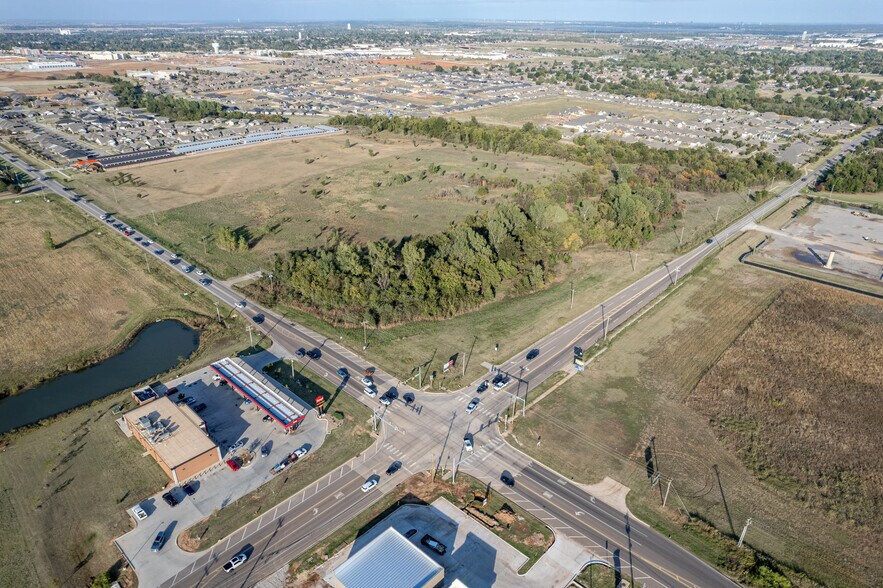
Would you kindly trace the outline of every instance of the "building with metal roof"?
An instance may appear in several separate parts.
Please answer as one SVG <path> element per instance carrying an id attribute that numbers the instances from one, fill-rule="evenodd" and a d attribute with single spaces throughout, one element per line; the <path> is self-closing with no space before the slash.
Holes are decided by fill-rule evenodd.
<path id="1" fill-rule="evenodd" d="M 252 402 L 275 421 L 288 431 L 296 429 L 305 418 L 310 408 L 299 399 L 287 393 L 278 385 L 274 383 L 267 377 L 251 367 L 245 362 L 238 358 L 225 358 L 211 364 L 211 368 L 233 388 L 239 394 Z"/>
<path id="2" fill-rule="evenodd" d="M 346 561 L 334 569 L 330 583 L 337 588 L 433 588 L 442 585 L 444 578 L 444 568 L 396 530 L 390 527 L 349 557 Z"/>

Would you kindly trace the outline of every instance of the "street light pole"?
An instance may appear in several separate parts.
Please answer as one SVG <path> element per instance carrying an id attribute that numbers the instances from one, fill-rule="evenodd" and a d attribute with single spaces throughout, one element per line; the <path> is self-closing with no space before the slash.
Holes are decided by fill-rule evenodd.
<path id="1" fill-rule="evenodd" d="M 367 341 L 367 327 L 368 321 L 363 319 L 362 323 L 363 327 L 363 333 L 364 339 L 363 350 L 366 350 L 368 346 Z"/>

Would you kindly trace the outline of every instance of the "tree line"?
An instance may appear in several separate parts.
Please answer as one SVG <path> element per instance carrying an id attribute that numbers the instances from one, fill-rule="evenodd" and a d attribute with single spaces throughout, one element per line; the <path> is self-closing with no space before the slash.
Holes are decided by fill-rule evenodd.
<path id="1" fill-rule="evenodd" d="M 191 100 L 168 95 L 145 92 L 142 86 L 120 78 L 98 74 L 91 74 L 86 77 L 93 80 L 112 84 L 112 90 L 118 100 L 117 107 L 141 108 L 173 121 L 193 121 L 208 118 L 242 119 L 253 120 L 258 119 L 270 122 L 284 122 L 285 118 L 279 115 L 270 115 L 245 113 L 238 110 L 232 110 L 217 102 L 206 100 Z"/>
<path id="2" fill-rule="evenodd" d="M 883 145 L 883 140 L 877 136 L 839 162 L 828 172 L 824 176 L 816 188 L 818 192 L 832 191 L 849 193 L 866 192 L 883 192 L 883 151 L 878 149 Z"/>

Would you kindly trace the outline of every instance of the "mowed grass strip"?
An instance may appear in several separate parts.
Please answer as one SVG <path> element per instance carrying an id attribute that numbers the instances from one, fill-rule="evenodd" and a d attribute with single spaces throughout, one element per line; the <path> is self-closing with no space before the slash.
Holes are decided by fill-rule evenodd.
<path id="1" fill-rule="evenodd" d="M 516 422 L 508 439 L 525 453 L 584 483 L 595 483 L 608 475 L 632 488 L 627 501 L 632 512 L 714 564 L 726 567 L 734 574 L 750 572 L 733 566 L 730 550 L 717 537 L 737 537 L 747 517 L 754 521 L 746 537 L 749 545 L 792 567 L 786 573 L 794 585 L 813 586 L 812 578 L 831 586 L 862 586 L 883 574 L 881 560 L 861 555 L 883 551 L 879 533 L 870 526 L 843 522 L 809 505 L 805 493 L 838 491 L 863 492 L 855 498 L 872 496 L 854 476 L 838 476 L 836 484 L 797 490 L 788 473 L 780 480 L 761 457 L 796 447 L 793 435 L 780 435 L 783 422 L 798 432 L 815 430 L 808 423 L 827 418 L 823 412 L 802 412 L 799 420 L 792 413 L 798 407 L 786 396 L 783 419 L 763 437 L 751 433 L 753 425 L 741 428 L 739 419 L 722 422 L 704 412 L 702 395 L 693 401 L 694 389 L 747 329 L 762 322 L 766 308 L 777 304 L 783 289 L 799 282 L 738 264 L 737 257 L 762 237 L 746 234 L 690 278 L 657 307 L 615 337 L 608 350 L 587 367 L 586 373 L 570 379 Z M 831 362 L 871 375 L 877 368 L 867 357 L 846 352 L 844 333 L 877 319 L 859 303 L 848 312 L 833 312 L 825 322 L 843 323 L 828 357 L 805 339 L 820 335 L 812 313 L 777 321 L 773 330 L 764 329 L 768 342 L 740 351 L 741 365 L 729 364 L 730 381 L 717 392 L 744 403 L 738 386 L 765 378 L 754 373 L 753 362 L 769 367 L 773 385 L 788 377 L 809 377 L 815 367 L 817 384 L 824 387 L 830 376 L 838 386 L 852 379 L 824 369 Z M 854 406 L 843 413 L 861 439 L 850 439 L 843 449 L 875 446 L 876 427 L 860 425 Z M 664 479 L 673 478 L 667 509 L 662 511 L 659 487 L 650 487 L 648 474 L 658 467 Z M 837 502 L 855 520 L 868 521 L 864 498 L 854 505 L 852 499 Z M 683 508 L 713 524 L 717 530 L 687 528 Z M 866 488 L 880 474 L 872 459 L 860 467 Z M 846 389 L 835 386 L 836 406 L 848 406 Z M 803 349 L 807 343 L 808 355 L 786 356 L 780 346 Z M 764 419 L 781 413 L 770 398 Z M 651 437 L 655 437 L 656 459 L 648 468 Z M 800 459 L 791 466 L 804 472 L 811 462 Z M 717 412 L 721 399 L 710 396 L 710 410 Z M 782 222 L 791 211 L 783 209 L 772 222 Z M 826 297 L 836 298 L 840 293 L 820 286 Z M 738 446 L 730 443 L 751 437 L 752 444 Z M 819 465 L 837 463 L 833 453 Z M 766 561 L 758 555 L 756 568 Z M 800 404 L 809 410 L 815 403 Z M 807 300 L 805 308 L 817 308 Z M 816 344 L 824 347 L 825 336 Z"/>
<path id="2" fill-rule="evenodd" d="M 306 456 L 259 488 L 217 511 L 180 534 L 178 541 L 182 548 L 192 551 L 207 549 L 252 520 L 336 469 L 369 447 L 375 439 L 366 423 L 370 416 L 368 409 L 352 398 L 342 394 L 334 401 L 332 410 L 327 416 L 331 423 L 331 432 L 320 447 Z M 269 374 L 293 391 L 302 389 L 303 385 L 284 375 L 290 367 L 283 365 L 281 375 L 270 369 Z M 334 388 L 313 376 L 308 376 L 304 373 L 299 375 L 301 379 L 309 378 L 312 385 L 321 387 L 328 399 L 334 392 Z M 314 404 L 314 396 L 309 405 Z"/>

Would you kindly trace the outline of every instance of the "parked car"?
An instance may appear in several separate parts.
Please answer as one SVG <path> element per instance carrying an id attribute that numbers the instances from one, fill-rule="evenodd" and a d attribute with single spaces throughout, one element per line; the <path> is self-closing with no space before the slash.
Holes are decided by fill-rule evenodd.
<path id="1" fill-rule="evenodd" d="M 446 546 L 428 534 L 425 534 L 421 540 L 421 544 L 430 549 L 431 549 L 440 555 L 444 555 L 446 552 Z"/>
<path id="2" fill-rule="evenodd" d="M 263 422 L 270 422 L 273 420 L 272 416 L 268 415 L 265 415 L 262 419 Z"/>
<path id="3" fill-rule="evenodd" d="M 243 439 L 244 440 L 240 440 L 233 444 L 228 447 L 227 452 L 230 453 L 234 453 L 238 450 L 245 446 L 246 441 Z"/>
<path id="4" fill-rule="evenodd" d="M 377 485 L 378 481 L 376 478 L 369 478 L 361 487 L 362 492 L 367 492 L 374 488 Z"/>
<path id="5" fill-rule="evenodd" d="M 184 401 L 187 405 L 191 405 L 195 403 L 196 399 L 192 396 L 187 396 Z"/>
<path id="6" fill-rule="evenodd" d="M 489 386 L 489 384 L 487 380 L 485 380 L 477 387 L 476 392 L 480 394 L 484 392 Z"/>
<path id="7" fill-rule="evenodd" d="M 151 548 L 151 552 L 159 552 L 162 548 L 164 544 L 166 539 L 164 531 L 160 531 L 156 536 Z"/>
<path id="8" fill-rule="evenodd" d="M 343 367 L 337 369 L 337 375 L 343 378 L 348 378 L 349 374 L 347 369 Z"/>
<path id="9" fill-rule="evenodd" d="M 402 462 L 398 461 L 394 461 L 388 468 L 386 471 L 386 475 L 391 475 L 397 472 L 402 466 Z"/>
<path id="10" fill-rule="evenodd" d="M 366 386 L 363 390 L 364 393 L 371 397 L 376 397 L 377 393 L 377 390 L 375 386 L 371 385 L 370 386 Z"/>
<path id="11" fill-rule="evenodd" d="M 178 392 L 178 388 L 176 387 L 172 387 L 167 390 L 167 395 L 171 396 L 172 395 Z"/>
<path id="12" fill-rule="evenodd" d="M 199 413 L 206 409 L 207 405 L 204 403 L 199 403 L 193 407 L 194 412 Z"/>
<path id="13" fill-rule="evenodd" d="M 473 398 L 467 406 L 466 411 L 467 414 L 471 414 L 475 409 L 478 405 L 480 401 L 480 399 L 476 397 L 477 398 Z"/>
<path id="14" fill-rule="evenodd" d="M 187 496 L 193 496 L 196 492 L 196 491 L 192 484 L 188 483 L 185 483 L 182 487 L 182 489 Z"/>
<path id="15" fill-rule="evenodd" d="M 525 360 L 530 361 L 536 358 L 540 354 L 540 350 L 537 348 L 532 348 L 528 353 Z"/>
<path id="16" fill-rule="evenodd" d="M 132 512 L 135 518 L 139 521 L 145 520 L 148 516 L 147 512 L 139 505 L 132 508 Z"/>
<path id="17" fill-rule="evenodd" d="M 268 445 L 264 445 L 261 449 L 261 455 L 262 457 L 266 457 L 270 455 L 270 451 L 271 451 L 270 447 Z"/>
<path id="18" fill-rule="evenodd" d="M 224 571 L 228 573 L 234 570 L 243 564 L 248 558 L 247 554 L 241 553 L 233 557 L 226 563 L 223 566 Z"/>
<path id="19" fill-rule="evenodd" d="M 235 458 L 234 458 L 227 460 L 226 463 L 231 470 L 235 472 L 236 471 L 240 470 L 240 466 L 239 461 Z"/>
<path id="20" fill-rule="evenodd" d="M 303 456 L 307 454 L 308 450 L 306 447 L 302 447 L 298 449 L 291 453 L 290 457 L 295 460 L 302 458 Z"/>
<path id="21" fill-rule="evenodd" d="M 177 499 L 172 495 L 171 491 L 163 494 L 162 499 L 171 507 L 175 507 L 179 503 Z"/>

